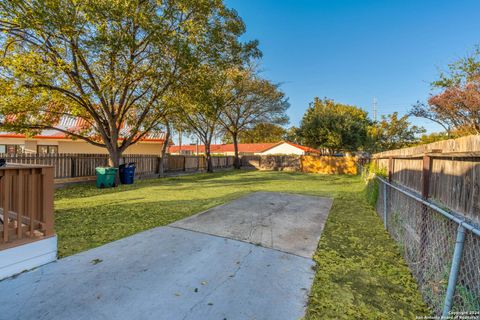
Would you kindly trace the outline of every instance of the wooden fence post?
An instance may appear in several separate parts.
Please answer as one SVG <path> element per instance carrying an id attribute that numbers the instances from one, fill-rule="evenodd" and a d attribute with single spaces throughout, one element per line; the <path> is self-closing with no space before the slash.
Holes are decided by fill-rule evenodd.
<path id="1" fill-rule="evenodd" d="M 388 181 L 391 183 L 393 181 L 394 167 L 395 162 L 395 158 L 391 157 L 389 157 L 388 172 Z"/>
<path id="2" fill-rule="evenodd" d="M 35 169 L 29 169 L 28 177 L 28 185 L 27 190 L 28 200 L 27 205 L 28 205 L 29 227 L 29 232 L 30 238 L 34 238 L 35 222 L 34 224 L 35 218 L 35 216 L 37 207 L 35 201 L 36 183 L 37 179 L 36 181 Z"/>
<path id="3" fill-rule="evenodd" d="M 42 191 L 43 195 L 42 200 L 42 215 L 44 220 L 45 226 L 45 236 L 50 236 L 54 234 L 54 209 L 53 205 L 54 201 L 54 181 L 53 168 L 42 168 Z"/>
<path id="4" fill-rule="evenodd" d="M 423 158 L 422 182 L 422 196 L 424 199 L 428 199 L 429 195 L 429 189 L 430 181 L 432 158 L 428 155 L 424 155 Z"/>
<path id="5" fill-rule="evenodd" d="M 427 252 L 429 244 L 428 231 L 428 216 L 429 214 L 427 206 L 422 204 L 421 207 L 421 213 L 419 216 L 420 221 L 419 222 L 420 244 L 419 253 L 420 256 L 424 256 Z M 431 168 L 431 164 L 432 160 L 430 156 L 425 154 L 423 157 L 422 180 L 422 189 L 421 191 L 423 199 L 427 200 L 429 196 L 429 191 Z"/>
<path id="6" fill-rule="evenodd" d="M 76 161 L 74 157 L 72 157 L 70 158 L 71 162 L 71 178 L 76 177 Z"/>
<path id="7" fill-rule="evenodd" d="M 4 213 L 3 218 L 3 243 L 7 243 L 9 239 L 9 215 L 10 209 L 11 203 L 10 205 L 11 191 L 11 176 L 9 171 L 5 171 L 1 180 L 0 181 L 2 184 L 2 191 L 1 197 L 2 195 L 3 213 Z"/>
<path id="8" fill-rule="evenodd" d="M 162 159 L 161 157 L 157 157 L 156 160 L 157 161 L 156 164 L 156 174 L 160 174 L 160 169 L 161 169 L 160 167 Z"/>
<path id="9" fill-rule="evenodd" d="M 17 173 L 17 188 L 16 192 L 17 208 L 17 239 L 21 239 L 23 235 L 22 222 L 23 224 L 23 216 L 25 208 L 25 202 L 24 195 L 25 197 L 24 182 L 24 171 L 22 170 L 17 170 L 16 175 Z"/>

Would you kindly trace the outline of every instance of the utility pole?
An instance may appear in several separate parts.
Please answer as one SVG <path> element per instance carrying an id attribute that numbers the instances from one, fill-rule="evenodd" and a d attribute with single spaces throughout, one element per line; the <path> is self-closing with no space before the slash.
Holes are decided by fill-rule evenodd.
<path id="1" fill-rule="evenodd" d="M 377 122 L 377 100 L 375 96 L 373 99 L 373 118 L 374 122 Z"/>

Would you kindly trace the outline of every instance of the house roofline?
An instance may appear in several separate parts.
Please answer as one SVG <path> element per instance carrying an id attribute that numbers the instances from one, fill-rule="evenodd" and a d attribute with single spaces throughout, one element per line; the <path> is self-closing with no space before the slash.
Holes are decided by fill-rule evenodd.
<path id="1" fill-rule="evenodd" d="M 46 136 L 38 135 L 31 137 L 27 137 L 26 135 L 22 134 L 0 134 L 0 138 L 7 138 L 28 139 L 36 139 L 57 140 L 65 140 L 74 141 L 79 140 L 84 141 L 80 139 L 75 140 L 64 136 Z M 138 142 L 165 142 L 165 139 L 144 138 L 146 139 L 142 139 Z M 123 138 L 118 138 L 119 141 L 123 140 Z"/>
<path id="2" fill-rule="evenodd" d="M 285 143 L 296 148 L 301 150 L 305 152 L 314 152 L 310 150 L 316 150 L 314 151 L 320 153 L 320 151 L 309 147 L 303 146 L 286 141 L 281 141 L 279 142 L 273 146 L 267 148 L 261 151 L 262 152 L 264 152 L 272 149 L 284 143 Z"/>

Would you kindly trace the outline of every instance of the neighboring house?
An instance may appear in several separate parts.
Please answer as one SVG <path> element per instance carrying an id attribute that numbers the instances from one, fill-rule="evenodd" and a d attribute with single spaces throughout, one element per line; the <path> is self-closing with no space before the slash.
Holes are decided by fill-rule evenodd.
<path id="1" fill-rule="evenodd" d="M 183 145 L 175 146 L 177 145 L 173 145 L 168 147 L 167 153 L 174 155 L 189 155 L 204 154 L 204 146 L 202 145 Z"/>
<path id="2" fill-rule="evenodd" d="M 293 154 L 297 155 L 320 154 L 319 150 L 284 141 L 276 143 L 264 143 L 238 144 L 239 155 L 265 155 L 282 154 L 289 155 Z M 204 154 L 206 148 L 202 145 L 185 145 L 183 146 L 170 146 L 168 150 L 170 154 L 192 155 L 199 154 Z M 217 145 L 211 145 L 211 154 L 234 155 L 234 144 L 219 144 Z"/>
<path id="3" fill-rule="evenodd" d="M 269 148 L 268 148 L 261 152 L 261 155 L 285 154 L 306 155 L 319 155 L 320 151 L 312 148 L 296 144 L 289 142 L 285 142 L 283 141 L 279 143 Z"/>
<path id="4" fill-rule="evenodd" d="M 48 154 L 67 153 L 96 154 L 104 154 L 108 153 L 106 149 L 92 145 L 85 141 L 78 139 L 72 139 L 66 136 L 65 134 L 55 130 L 43 130 L 40 134 L 32 137 L 27 137 L 23 134 L 7 132 L 0 132 L 0 154 L 6 153 L 9 154 L 29 153 Z M 164 137 L 164 133 L 155 133 L 149 135 L 144 139 L 128 148 L 124 154 L 161 154 L 162 145 L 165 141 Z M 61 120 L 61 126 L 65 128 L 73 128 L 79 125 L 80 120 L 72 118 L 66 118 Z"/>

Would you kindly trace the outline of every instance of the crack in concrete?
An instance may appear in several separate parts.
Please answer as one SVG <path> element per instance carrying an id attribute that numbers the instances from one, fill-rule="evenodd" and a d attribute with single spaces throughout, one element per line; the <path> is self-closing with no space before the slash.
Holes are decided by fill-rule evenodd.
<path id="1" fill-rule="evenodd" d="M 20 320 L 20 315 L 21 315 L 24 309 L 24 308 L 28 301 L 31 301 L 32 297 L 34 297 L 37 291 L 41 281 L 44 276 L 44 269 L 42 268 L 40 268 L 40 274 L 37 281 L 35 281 L 35 286 L 33 290 L 31 292 L 29 299 L 25 299 L 23 303 L 22 304 L 21 309 L 20 307 L 17 315 Z M 30 272 L 34 271 L 36 269 L 29 271 Z"/>
<path id="2" fill-rule="evenodd" d="M 258 246 L 266 250 L 271 250 L 280 252 L 286 255 L 289 255 L 305 259 L 309 261 L 313 261 L 313 257 L 308 257 L 298 254 L 280 249 L 281 248 L 271 248 L 245 240 L 237 239 L 228 236 L 224 236 L 216 234 L 190 229 L 183 227 L 172 225 L 167 225 L 169 226 L 165 226 L 165 228 L 170 228 L 182 230 L 194 233 L 196 233 L 205 235 L 219 238 L 231 241 L 237 241 L 243 243 L 250 244 L 248 245 Z"/>
<path id="3" fill-rule="evenodd" d="M 328 215 L 328 210 L 331 205 L 331 199 L 309 196 L 301 196 L 293 194 L 259 192 L 254 193 L 217 208 L 211 208 L 200 215 L 175 222 L 170 226 L 238 241 L 247 242 L 259 246 L 311 259 L 318 245 L 318 240 Z"/>
<path id="4" fill-rule="evenodd" d="M 187 319 L 188 316 L 192 313 L 194 309 L 202 303 L 209 297 L 213 294 L 220 288 L 227 283 L 227 282 L 236 277 L 237 274 L 242 268 L 243 261 L 254 251 L 251 248 L 248 253 L 241 258 L 237 268 L 234 270 L 233 274 L 226 276 L 228 277 L 216 286 L 206 295 L 202 298 L 189 309 L 182 319 L 183 320 Z"/>

